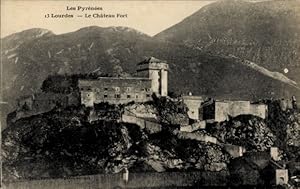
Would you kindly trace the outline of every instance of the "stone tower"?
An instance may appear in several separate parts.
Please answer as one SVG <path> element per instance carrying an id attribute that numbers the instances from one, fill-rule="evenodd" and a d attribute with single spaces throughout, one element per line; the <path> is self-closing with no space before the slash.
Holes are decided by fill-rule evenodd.
<path id="1" fill-rule="evenodd" d="M 167 96 L 168 94 L 168 71 L 169 67 L 167 63 L 168 62 L 162 61 L 153 57 L 149 57 L 151 58 L 147 58 L 143 61 L 138 64 L 137 72 L 138 76 L 143 77 L 147 77 L 152 80 L 151 81 L 151 86 L 152 90 L 156 95 L 161 96 Z"/>

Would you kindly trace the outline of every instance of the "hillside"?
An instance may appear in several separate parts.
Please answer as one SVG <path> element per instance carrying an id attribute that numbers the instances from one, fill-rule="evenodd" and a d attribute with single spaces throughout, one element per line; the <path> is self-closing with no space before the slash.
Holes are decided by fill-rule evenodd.
<path id="1" fill-rule="evenodd" d="M 6 182 L 17 179 L 57 178 L 81 175 L 86 175 L 104 173 L 118 173 L 126 167 L 132 172 L 160 172 L 170 170 L 212 170 L 218 166 L 214 164 L 229 162 L 229 156 L 221 147 L 214 144 L 206 144 L 202 142 L 180 139 L 176 136 L 165 130 L 152 133 L 146 129 L 142 129 L 137 125 L 116 121 L 118 120 L 101 120 L 90 122 L 86 120 L 90 109 L 82 107 L 69 107 L 65 109 L 56 109 L 47 113 L 19 120 L 11 124 L 8 128 L 3 131 L 3 148 L 2 152 L 4 173 L 4 181 Z M 107 109 L 111 107 L 115 111 L 122 111 L 122 107 L 118 106 L 107 107 L 107 105 L 99 104 L 98 107 Z M 189 160 L 192 155 L 194 160 Z M 227 168 L 223 166 L 222 170 Z"/>
<path id="2" fill-rule="evenodd" d="M 4 73 L 3 75 L 4 85 L 3 89 L 4 99 L 10 105 L 3 108 L 4 112 L 11 112 L 15 107 L 16 99 L 22 95 L 28 95 L 40 90 L 42 83 L 48 75 L 59 74 L 70 74 L 95 72 L 102 74 L 130 75 L 134 76 L 136 68 L 136 64 L 145 58 L 145 56 L 153 56 L 168 62 L 170 66 L 169 81 L 169 90 L 178 94 L 190 91 L 196 94 L 220 98 L 241 99 L 252 99 L 269 98 L 288 97 L 299 94 L 299 90 L 295 86 L 293 82 L 288 79 L 283 80 L 275 77 L 266 70 L 259 69 L 240 63 L 228 56 L 218 55 L 202 51 L 181 45 L 165 41 L 156 40 L 131 28 L 117 27 L 110 27 L 106 28 L 96 27 L 87 27 L 74 32 L 58 35 L 53 34 L 49 31 L 49 35 L 40 35 L 43 31 L 30 30 L 14 34 L 2 39 L 3 45 L 2 53 Z M 21 44 L 14 46 L 18 38 L 24 39 Z M 21 38 L 25 34 L 32 37 Z"/>
<path id="3" fill-rule="evenodd" d="M 206 52 L 210 52 L 216 54 L 231 54 L 240 58 L 252 61 L 272 71 L 282 72 L 286 67 L 289 71 L 286 76 L 298 82 L 300 81 L 300 67 L 299 63 L 300 59 L 300 5 L 299 1 L 283 1 L 251 2 L 232 0 L 224 0 L 207 5 L 192 15 L 186 18 L 181 22 L 163 31 L 155 36 L 156 39 L 175 42 Z"/>
<path id="4" fill-rule="evenodd" d="M 145 107 L 156 115 L 161 129 L 157 130 L 152 127 L 147 128 L 117 120 L 115 116 L 126 109 L 132 107 L 132 103 L 125 105 L 111 105 L 104 103 L 97 104 L 94 110 L 110 110 L 108 114 L 99 116 L 97 121 L 87 121 L 92 110 L 83 106 L 60 108 L 56 108 L 49 112 L 18 120 L 14 122 L 2 132 L 2 151 L 3 177 L 4 183 L 19 179 L 34 179 L 57 178 L 104 173 L 118 173 L 127 167 L 131 173 L 138 172 L 159 172 L 178 171 L 182 172 L 197 171 L 228 171 L 227 167 L 235 156 L 230 155 L 223 144 L 242 145 L 249 152 L 264 151 L 273 146 L 276 141 L 282 145 L 282 149 L 288 159 L 299 158 L 299 145 L 294 143 L 297 139 L 293 133 L 297 132 L 296 128 L 299 127 L 299 110 L 291 109 L 282 112 L 278 101 L 270 101 L 271 108 L 268 114 L 269 119 L 264 120 L 258 117 L 250 115 L 240 115 L 223 122 L 209 124 L 206 130 L 198 130 L 192 133 L 178 131 L 180 118 L 185 119 L 188 114 L 183 108 L 183 101 L 172 101 L 165 98 L 158 98 L 153 102 L 133 104 L 137 110 L 141 110 Z M 212 143 L 197 140 L 202 136 L 214 136 L 222 143 Z M 165 122 L 170 118 L 172 122 Z M 176 122 L 174 117 L 179 118 Z M 112 114 L 112 110 L 117 114 Z M 187 138 L 181 136 L 191 136 Z"/>

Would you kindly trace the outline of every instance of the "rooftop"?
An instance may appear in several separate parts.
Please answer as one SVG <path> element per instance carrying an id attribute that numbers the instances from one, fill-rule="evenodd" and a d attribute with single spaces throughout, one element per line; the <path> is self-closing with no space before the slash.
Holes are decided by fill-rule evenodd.
<path id="1" fill-rule="evenodd" d="M 165 61 L 161 60 L 154 57 L 147 57 L 146 59 L 139 63 L 137 64 L 140 65 L 154 63 L 168 63 Z"/>
<path id="2" fill-rule="evenodd" d="M 197 100 L 202 100 L 205 99 L 201 96 L 187 95 L 183 95 L 182 98 L 184 99 Z"/>

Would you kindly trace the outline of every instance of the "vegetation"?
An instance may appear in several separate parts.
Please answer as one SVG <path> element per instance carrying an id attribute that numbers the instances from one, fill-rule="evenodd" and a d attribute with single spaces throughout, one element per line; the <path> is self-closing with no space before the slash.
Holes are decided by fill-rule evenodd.
<path id="1" fill-rule="evenodd" d="M 155 95 L 153 95 L 153 102 L 158 112 L 159 117 L 162 124 L 167 125 L 173 127 L 178 127 L 179 125 L 188 121 L 188 117 L 187 113 L 188 109 L 185 104 L 181 101 L 175 101 L 166 97 L 161 97 L 159 98 Z"/>
<path id="2" fill-rule="evenodd" d="M 45 92 L 61 93 L 66 94 L 76 91 L 78 88 L 78 80 L 76 76 L 75 75 L 71 76 L 65 75 L 59 75 L 55 74 L 57 75 L 52 75 L 47 77 L 43 82 L 41 88 L 42 91 Z"/>

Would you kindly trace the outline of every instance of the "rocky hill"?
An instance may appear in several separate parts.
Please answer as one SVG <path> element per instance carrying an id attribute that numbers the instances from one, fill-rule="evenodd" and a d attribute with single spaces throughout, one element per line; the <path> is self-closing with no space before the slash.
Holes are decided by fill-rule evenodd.
<path id="1" fill-rule="evenodd" d="M 299 82 L 300 68 L 299 64 L 300 56 L 299 54 L 300 50 L 300 5 L 299 1 L 281 1 L 251 2 L 235 0 L 222 0 L 217 2 L 209 4 L 190 16 L 186 18 L 181 22 L 156 35 L 156 39 L 170 41 L 178 43 L 207 52 L 226 54 L 232 54 L 238 57 L 252 61 L 272 71 L 277 71 L 283 73 L 284 67 L 290 71 L 285 75 Z"/>
<path id="2" fill-rule="evenodd" d="M 25 178 L 54 178 L 68 176 L 96 174 L 99 173 L 117 173 L 121 171 L 126 167 L 132 172 L 139 171 L 145 172 L 150 171 L 160 172 L 170 170 L 204 170 L 215 169 L 215 164 L 228 162 L 229 156 L 223 149 L 215 144 L 206 144 L 196 141 L 179 139 L 174 135 L 165 129 L 151 134 L 146 129 L 142 129 L 137 125 L 120 122 L 112 120 L 101 120 L 90 122 L 86 121 L 90 110 L 84 107 L 71 107 L 64 109 L 58 108 L 50 112 L 16 121 L 3 131 L 3 151 L 2 149 L 4 181 Z M 116 111 L 122 111 L 123 106 L 109 107 L 105 104 L 105 108 L 113 108 Z M 104 108 L 100 103 L 97 108 Z M 167 128 L 171 125 L 164 125 Z M 226 170 L 226 166 L 221 168 Z"/>
<path id="3" fill-rule="evenodd" d="M 276 108 L 272 108 L 269 114 L 277 117 L 274 122 L 249 115 L 242 115 L 224 122 L 210 124 L 208 129 L 184 134 L 203 134 L 217 137 L 222 143 L 208 143 L 195 139 L 183 139 L 179 133 L 178 126 L 166 121 L 162 118 L 173 116 L 177 118 L 180 114 L 187 116 L 187 112 L 173 107 L 181 107 L 182 102 L 164 101 L 167 99 L 156 99 L 155 103 L 135 104 L 135 107 L 141 107 L 145 105 L 154 110 L 162 129 L 151 132 L 147 128 L 143 128 L 137 125 L 114 120 L 106 118 L 111 114 L 94 121 L 88 121 L 91 109 L 82 106 L 62 108 L 56 108 L 49 112 L 18 120 L 14 122 L 2 132 L 2 146 L 3 174 L 5 182 L 17 179 L 28 179 L 51 178 L 107 173 L 117 173 L 127 168 L 132 172 L 194 171 L 200 170 L 211 171 L 227 170 L 227 166 L 234 157 L 227 153 L 223 143 L 243 146 L 248 152 L 266 151 L 285 132 L 292 133 L 297 132 L 294 127 L 299 125 L 299 112 L 296 110 L 282 111 Z M 288 159 L 299 158 L 299 145 L 289 143 L 297 139 L 288 137 L 293 135 L 288 134 L 286 139 L 279 141 L 295 148 L 294 152 L 286 147 L 281 148 Z M 98 109 L 113 110 L 117 112 L 124 112 L 124 108 L 132 107 L 132 103 L 118 106 L 103 103 L 96 106 Z M 279 132 L 274 134 L 273 130 L 278 122 L 282 125 Z M 288 119 L 285 124 L 281 123 L 282 119 Z M 170 110 L 161 109 L 161 105 Z M 270 102 L 275 106 L 278 102 Z"/>

